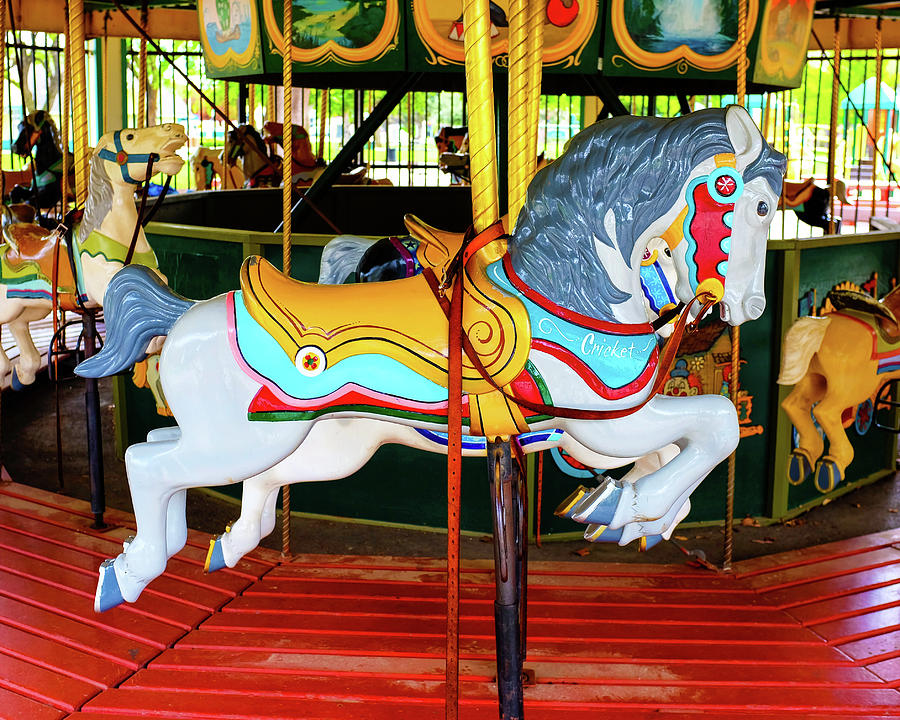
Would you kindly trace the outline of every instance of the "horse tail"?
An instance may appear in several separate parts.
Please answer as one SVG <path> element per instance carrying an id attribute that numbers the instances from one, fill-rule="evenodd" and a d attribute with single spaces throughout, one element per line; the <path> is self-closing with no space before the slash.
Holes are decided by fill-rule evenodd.
<path id="1" fill-rule="evenodd" d="M 365 252 L 376 241 L 349 235 L 341 235 L 334 238 L 326 244 L 322 252 L 318 284 L 342 284 L 349 276 L 353 275 L 354 282 L 358 265 Z"/>
<path id="2" fill-rule="evenodd" d="M 804 377 L 808 369 L 812 357 L 820 348 L 826 331 L 830 324 L 832 318 L 827 317 L 803 317 L 794 322 L 786 334 L 783 347 L 780 374 L 776 383 L 783 385 L 794 385 Z"/>
<path id="3" fill-rule="evenodd" d="M 104 296 L 104 312 L 106 328 L 106 342 L 99 353 L 81 362 L 75 369 L 77 375 L 94 378 L 105 377 L 125 370 L 146 357 L 146 348 L 154 337 L 167 335 L 175 323 L 195 302 L 175 293 L 149 268 L 139 265 L 128 265 L 115 274 L 109 284 Z"/>

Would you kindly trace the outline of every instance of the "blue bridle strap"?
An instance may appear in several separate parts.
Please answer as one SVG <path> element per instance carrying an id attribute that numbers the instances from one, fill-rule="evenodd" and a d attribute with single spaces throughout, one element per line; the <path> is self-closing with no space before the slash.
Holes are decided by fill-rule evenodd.
<path id="1" fill-rule="evenodd" d="M 129 173 L 127 167 L 129 163 L 142 163 L 146 164 L 150 162 L 151 158 L 158 159 L 159 155 L 155 153 L 133 154 L 127 153 L 124 149 L 121 140 L 121 130 L 116 130 L 113 135 L 113 138 L 116 151 L 115 153 L 107 148 L 100 149 L 98 155 L 101 159 L 117 163 L 119 167 L 124 181 L 131 184 L 140 184 L 141 180 L 135 180 Z"/>

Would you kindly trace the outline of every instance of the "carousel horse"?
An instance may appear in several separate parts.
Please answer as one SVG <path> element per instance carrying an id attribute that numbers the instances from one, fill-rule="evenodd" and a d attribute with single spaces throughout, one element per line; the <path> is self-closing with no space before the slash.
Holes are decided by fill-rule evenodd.
<path id="1" fill-rule="evenodd" d="M 245 178 L 244 186 L 252 188 L 261 187 L 278 187 L 281 183 L 281 158 L 269 154 L 266 144 L 259 132 L 252 125 L 244 124 L 230 131 L 228 137 L 228 156 L 223 159 L 228 167 L 235 166 L 241 159 L 241 170 Z"/>
<path id="2" fill-rule="evenodd" d="M 19 134 L 12 144 L 13 152 L 24 158 L 30 158 L 33 150 L 34 174 L 29 186 L 17 185 L 10 190 L 10 202 L 32 204 L 38 209 L 52 208 L 61 201 L 62 158 L 63 154 L 59 133 L 50 113 L 44 110 L 39 110 L 26 116 L 18 125 Z M 70 175 L 70 187 L 74 187 L 74 163 L 70 153 L 68 166 Z"/>
<path id="3" fill-rule="evenodd" d="M 456 184 L 469 183 L 469 164 L 468 127 L 447 127 L 442 127 L 438 135 L 433 137 L 439 156 L 439 167 L 442 172 L 451 174 L 452 181 Z"/>
<path id="4" fill-rule="evenodd" d="M 138 219 L 133 195 L 135 186 L 146 179 L 149 155 L 154 153 L 153 173 L 176 174 L 185 162 L 174 152 L 186 142 L 183 125 L 167 124 L 138 130 L 128 129 L 102 135 L 91 156 L 88 195 L 82 220 L 72 231 L 73 249 L 70 263 L 64 243 L 59 254 L 57 288 L 59 307 L 69 310 L 101 306 L 109 280 L 124 264 Z M 47 316 L 52 307 L 52 282 L 56 235 L 33 223 L 19 222 L 3 226 L 3 243 L 0 247 L 0 324 L 7 324 L 20 352 L 19 362 L 13 372 L 14 383 L 24 385 L 33 383 L 41 359 L 29 332 L 29 323 Z M 131 261 L 158 270 L 156 257 L 140 228 Z M 0 376 L 10 371 L 10 361 L 0 348 Z"/>
<path id="5" fill-rule="evenodd" d="M 799 441 L 789 459 L 788 478 L 792 484 L 800 484 L 812 473 L 816 488 L 823 493 L 831 491 L 844 479 L 846 470 L 855 455 L 845 431 L 860 404 L 874 398 L 884 385 L 900 376 L 900 290 L 895 289 L 879 301 L 859 291 L 833 291 L 827 295 L 836 311 L 817 317 L 800 317 L 791 327 L 785 336 L 778 384 L 796 386 L 781 404 L 799 434 Z M 829 441 L 828 453 L 824 454 L 824 442 L 813 417 Z"/>
<path id="6" fill-rule="evenodd" d="M 829 192 L 827 188 L 823 188 L 816 185 L 813 178 L 809 178 L 805 181 L 801 182 L 784 181 L 783 195 L 779 202 L 779 209 L 788 208 L 792 209 L 800 220 L 813 227 L 818 227 L 827 233 L 829 229 L 829 223 L 833 220 L 835 234 L 840 231 L 841 221 L 840 217 L 832 217 L 832 213 L 829 208 Z M 836 195 L 842 204 L 851 204 L 846 194 L 846 184 L 841 180 L 836 180 Z"/>
<path id="7" fill-rule="evenodd" d="M 191 166 L 195 182 L 195 187 L 199 191 L 212 189 L 214 179 L 218 176 L 221 187 L 227 187 L 231 189 L 243 187 L 244 182 L 244 176 L 240 168 L 235 165 L 227 165 L 228 171 L 227 184 L 221 159 L 222 149 L 218 148 L 209 148 L 200 146 L 191 158 Z"/>
<path id="8" fill-rule="evenodd" d="M 735 325 L 762 315 L 766 237 L 781 189 L 786 160 L 766 144 L 745 109 L 734 107 L 670 119 L 622 117 L 598 123 L 573 138 L 563 156 L 535 176 L 511 238 L 495 224 L 468 244 L 455 288 L 464 311 L 463 396 L 460 401 L 467 435 L 492 437 L 530 432 L 567 433 L 578 446 L 602 456 L 636 458 L 675 444 L 681 452 L 634 483 L 605 479 L 584 520 L 638 535 L 667 530 L 695 487 L 735 448 L 740 434 L 734 405 L 720 395 L 669 397 L 656 393 L 661 354 L 642 299 L 639 261 L 652 237 L 668 241 L 677 270 L 676 296 L 687 305 L 720 303 L 720 318 Z M 420 431 L 447 432 L 448 325 L 438 280 L 453 261 L 435 247 L 430 272 L 387 283 L 323 286 L 291 280 L 258 256 L 246 259 L 241 271 L 241 289 L 201 303 L 181 298 L 144 268 L 123 268 L 106 293 L 107 341 L 102 351 L 79 365 L 77 373 L 94 378 L 122 371 L 144 357 L 152 338 L 168 335 L 160 360 L 161 383 L 179 428 L 128 448 L 126 466 L 139 531 L 119 556 L 102 563 L 94 607 L 101 611 L 125 601 L 133 602 L 186 541 L 185 490 L 252 479 L 253 497 L 243 496 L 247 518 L 261 518 L 272 489 L 281 483 L 338 479 L 358 470 L 382 443 L 414 442 Z M 249 549 L 233 528 L 217 544 L 229 566 Z M 258 542 L 258 527 L 248 537 Z"/>

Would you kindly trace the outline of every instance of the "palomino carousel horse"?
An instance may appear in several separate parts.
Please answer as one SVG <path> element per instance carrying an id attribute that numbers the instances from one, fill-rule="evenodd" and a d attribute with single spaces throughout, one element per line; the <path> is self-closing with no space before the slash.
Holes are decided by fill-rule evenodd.
<path id="1" fill-rule="evenodd" d="M 17 185 L 10 190 L 10 200 L 14 203 L 29 203 L 40 209 L 51 208 L 61 201 L 62 158 L 63 154 L 59 133 L 51 115 L 46 110 L 39 110 L 26 116 L 18 125 L 19 134 L 12 144 L 13 151 L 21 157 L 30 158 L 33 150 L 34 174 L 30 186 Z M 69 154 L 70 187 L 74 187 L 74 164 Z"/>
<path id="2" fill-rule="evenodd" d="M 897 288 L 878 302 L 864 293 L 849 291 L 833 291 L 828 295 L 836 311 L 820 317 L 800 317 L 791 327 L 785 336 L 778 384 L 796 386 L 781 404 L 799 433 L 799 444 L 791 453 L 787 478 L 793 484 L 800 484 L 813 472 L 816 489 L 824 493 L 831 491 L 844 479 L 847 466 L 853 461 L 854 451 L 845 431 L 845 420 L 852 420 L 859 405 L 874 398 L 885 384 L 900 377 L 900 292 Z M 812 418 L 817 421 L 829 442 L 828 454 L 824 454 L 824 441 Z"/>
<path id="3" fill-rule="evenodd" d="M 636 458 L 676 443 L 682 452 L 634 483 L 605 480 L 586 520 L 639 535 L 666 531 L 694 488 L 735 448 L 739 435 L 736 410 L 722 395 L 668 397 L 656 393 L 661 355 L 641 297 L 640 260 L 651 238 L 668 240 L 678 272 L 675 294 L 686 304 L 721 302 L 720 317 L 733 325 L 761 316 L 764 308 L 763 281 L 766 237 L 781 188 L 785 158 L 767 146 L 745 110 L 733 106 L 727 110 L 706 110 L 675 119 L 620 117 L 597 124 L 574 137 L 563 156 L 535 176 L 512 238 L 495 225 L 468 243 L 455 288 L 442 289 L 435 279 L 452 260 L 436 248 L 432 271 L 394 282 L 331 286 L 307 284 L 285 277 L 260 257 L 247 258 L 241 272 L 241 289 L 201 303 L 177 297 L 151 273 L 138 267 L 123 268 L 106 293 L 107 341 L 102 352 L 78 366 L 79 375 L 99 377 L 123 370 L 144 356 L 152 338 L 168 335 L 160 360 L 161 384 L 180 428 L 129 448 L 125 459 L 139 532 L 118 557 L 102 564 L 95 602 L 97 611 L 137 598 L 187 540 L 183 498 L 188 487 L 225 485 L 250 478 L 255 497 L 243 496 L 247 518 L 260 518 L 272 489 L 283 483 L 336 479 L 358 470 L 384 442 L 418 443 L 419 431 L 447 432 L 448 327 L 443 292 L 461 293 L 464 338 L 462 407 L 466 434 L 491 437 L 529 432 L 568 433 L 578 446 L 603 456 Z M 258 527 L 227 533 L 218 544 L 229 566 L 260 538 Z"/>
<path id="4" fill-rule="evenodd" d="M 212 189 L 214 178 L 219 178 L 220 186 L 233 189 L 243 187 L 244 183 L 244 174 L 236 165 L 227 165 L 227 177 L 226 177 L 221 159 L 222 149 L 218 148 L 209 148 L 200 146 L 191 158 L 191 166 L 195 182 L 195 188 L 199 191 Z"/>
<path id="5" fill-rule="evenodd" d="M 150 153 L 156 157 L 152 171 L 176 174 L 185 162 L 174 152 L 186 142 L 183 125 L 167 124 L 139 130 L 127 129 L 102 135 L 91 157 L 89 193 L 83 217 L 72 233 L 74 274 L 64 245 L 59 254 L 57 284 L 60 308 L 77 311 L 81 306 L 101 306 L 110 278 L 124 265 L 138 219 L 133 195 L 135 186 L 146 178 Z M 30 335 L 28 324 L 44 317 L 51 311 L 53 266 L 56 235 L 32 223 L 18 223 L 3 226 L 4 242 L 0 247 L 0 324 L 7 324 L 20 352 L 19 361 L 13 373 L 15 381 L 24 385 L 33 383 L 40 364 L 40 356 Z M 157 270 L 156 257 L 140 228 L 131 261 Z M 0 376 L 10 371 L 10 361 L 0 349 Z"/>

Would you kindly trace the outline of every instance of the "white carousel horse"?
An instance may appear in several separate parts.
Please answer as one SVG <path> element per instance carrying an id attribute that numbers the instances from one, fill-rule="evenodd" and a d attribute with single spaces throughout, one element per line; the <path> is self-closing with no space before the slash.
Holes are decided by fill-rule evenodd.
<path id="1" fill-rule="evenodd" d="M 248 479 L 244 483 L 240 517 L 230 525 L 226 532 L 215 539 L 206 562 L 206 571 L 214 571 L 226 566 L 233 567 L 242 556 L 257 546 L 275 527 L 278 490 L 294 481 L 289 467 L 282 464 L 276 470 Z M 542 431 L 520 434 L 519 443 L 530 452 L 555 448 L 563 450 L 589 467 L 607 470 L 635 464 L 622 478 L 622 482 L 634 482 L 657 469 L 677 455 L 679 448 L 673 444 L 640 458 L 622 458 L 600 455 L 581 445 L 563 431 Z M 581 510 L 589 508 L 588 489 L 580 487 L 561 506 L 565 517 L 587 524 L 585 539 L 594 542 L 614 542 L 625 545 L 639 537 L 643 551 L 650 548 L 663 539 L 669 539 L 675 528 L 690 512 L 690 499 L 686 500 L 656 523 L 644 523 L 640 528 L 644 534 L 639 536 L 637 524 L 631 524 L 627 531 L 610 531 L 604 526 L 589 521 L 590 514 Z M 641 260 L 641 282 L 648 321 L 653 322 L 665 311 L 677 304 L 673 291 L 678 277 L 669 246 L 660 238 L 651 238 Z M 340 284 L 344 278 L 356 274 L 364 255 L 378 240 L 345 235 L 336 237 L 325 246 L 320 265 L 319 284 Z M 414 428 L 397 427 L 395 442 L 429 452 L 446 452 L 447 434 Z M 486 457 L 486 438 L 466 435 L 463 439 L 464 456 Z M 178 439 L 180 430 L 176 427 L 151 431 L 147 442 Z M 657 329 L 658 336 L 669 337 L 675 327 L 671 321 Z M 408 237 L 403 246 L 415 254 L 418 242 Z M 597 471 L 597 479 L 602 482 L 605 478 Z M 395 238 L 389 238 L 390 243 L 400 242 Z"/>
<path id="2" fill-rule="evenodd" d="M 764 309 L 763 282 L 766 236 L 780 192 L 785 157 L 769 148 L 743 108 L 702 111 L 676 119 L 618 118 L 598 123 L 572 139 L 565 154 L 534 178 L 513 236 L 507 240 L 481 235 L 483 244 L 465 264 L 464 325 L 490 383 L 473 373 L 472 359 L 462 361 L 470 435 L 516 434 L 515 430 L 568 433 L 577 460 L 580 447 L 602 456 L 639 458 L 675 443 L 682 452 L 633 484 L 607 480 L 592 501 L 589 522 L 629 532 L 665 531 L 694 488 L 735 448 L 739 435 L 735 407 L 721 395 L 669 397 L 652 393 L 659 366 L 658 342 L 646 318 L 640 282 L 640 258 L 652 237 L 667 239 L 679 274 L 675 292 L 682 302 L 721 300 L 721 319 L 734 325 L 760 316 Z M 294 482 L 336 479 L 358 470 L 385 442 L 410 442 L 419 431 L 447 432 L 447 327 L 445 314 L 428 289 L 427 274 L 388 283 L 324 286 L 291 281 L 259 258 L 248 258 L 242 270 L 242 290 L 197 303 L 178 297 L 141 267 L 123 269 L 106 296 L 107 342 L 102 352 L 78 366 L 79 375 L 98 377 L 122 370 L 143 356 L 151 338 L 168 334 L 160 362 L 162 385 L 180 429 L 178 437 L 159 435 L 128 449 L 125 460 L 139 532 L 121 555 L 102 564 L 95 603 L 97 611 L 135 600 L 185 542 L 184 491 L 190 487 L 223 485 L 253 478 L 257 505 L 247 518 L 259 518 L 282 477 Z"/>
<path id="3" fill-rule="evenodd" d="M 226 187 L 231 189 L 242 188 L 245 180 L 242 170 L 236 165 L 227 164 L 227 177 L 223 167 L 222 158 L 223 149 L 200 146 L 191 158 L 191 166 L 195 182 L 195 187 L 199 191 L 212 189 L 214 178 L 219 177 L 222 188 Z"/>
<path id="4" fill-rule="evenodd" d="M 183 125 L 166 124 L 144 129 L 126 129 L 102 135 L 91 156 L 88 195 L 83 218 L 73 231 L 77 280 L 73 278 L 65 247 L 60 250 L 58 289 L 62 308 L 76 311 L 81 305 L 101 307 L 108 281 L 123 265 L 138 220 L 134 199 L 134 187 L 146 178 L 149 153 L 157 156 L 152 168 L 154 173 L 176 174 L 185 162 L 174 152 L 186 142 Z M 28 324 L 47 316 L 52 306 L 51 280 L 55 235 L 33 223 L 17 223 L 4 226 L 4 242 L 0 247 L 0 325 L 7 324 L 20 352 L 19 361 L 13 372 L 14 380 L 24 385 L 33 383 L 40 364 L 40 356 L 30 335 Z M 138 235 L 132 261 L 158 270 L 156 258 L 141 228 Z M 0 378 L 10 371 L 10 360 L 0 348 Z"/>

